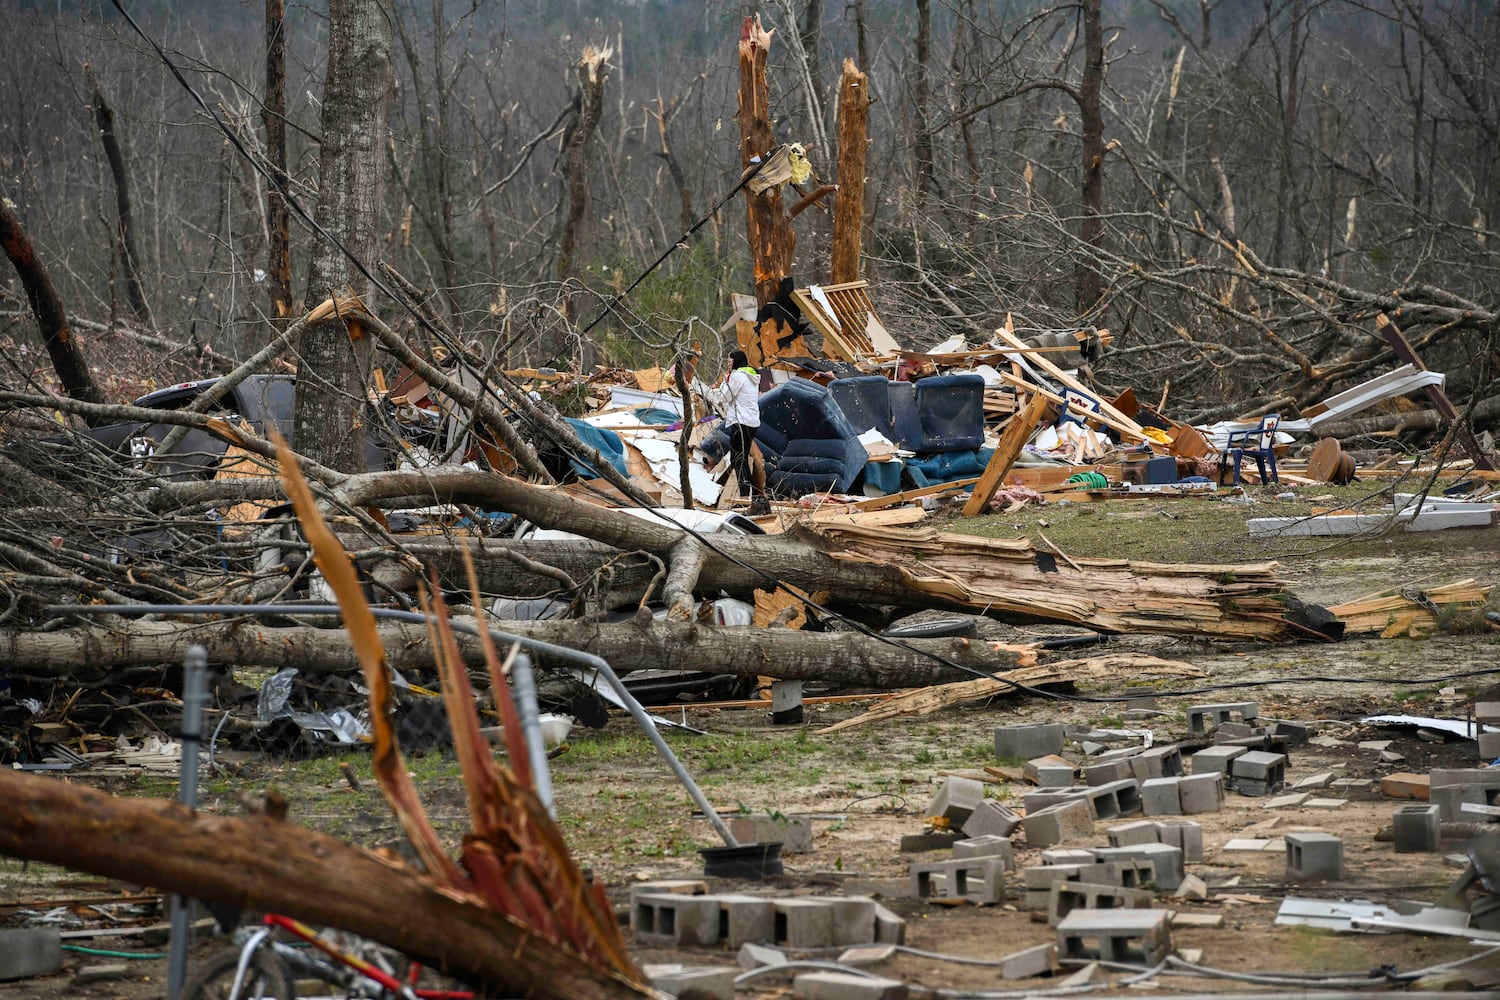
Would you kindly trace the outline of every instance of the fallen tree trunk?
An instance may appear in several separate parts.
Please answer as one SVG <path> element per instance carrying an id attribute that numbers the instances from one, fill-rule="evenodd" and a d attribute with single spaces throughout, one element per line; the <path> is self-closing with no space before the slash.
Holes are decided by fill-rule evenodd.
<path id="1" fill-rule="evenodd" d="M 934 656 L 985 674 L 1036 664 L 1035 647 L 954 638 L 906 639 L 898 644 L 855 633 L 816 633 L 782 628 L 722 627 L 689 622 L 655 622 L 645 617 L 615 625 L 574 621 L 522 622 L 490 621 L 490 628 L 598 655 L 618 670 L 665 668 L 754 677 L 765 674 L 791 680 L 829 680 L 860 687 L 891 688 L 931 685 L 973 677 L 973 673 L 946 665 Z M 304 626 L 269 627 L 250 621 L 195 623 L 152 621 L 112 627 L 90 626 L 43 632 L 14 629 L 0 631 L 0 659 L 12 672 L 76 676 L 80 668 L 104 672 L 126 667 L 179 662 L 190 646 L 204 646 L 210 663 L 310 670 L 358 670 L 358 662 L 342 629 Z M 433 660 L 426 626 L 384 623 L 378 629 L 391 666 L 402 672 L 430 671 Z M 460 635 L 458 646 L 470 667 L 484 665 L 479 639 Z M 542 655 L 537 658 L 543 666 L 570 666 Z"/>
<path id="2" fill-rule="evenodd" d="M 0 853 L 150 886 L 192 898 L 278 913 L 320 925 L 337 927 L 390 946 L 445 973 L 484 984 L 507 994 L 543 1000 L 593 1000 L 642 997 L 646 994 L 622 978 L 609 975 L 494 910 L 477 897 L 437 887 L 401 863 L 312 830 L 264 816 L 236 818 L 197 813 L 174 802 L 118 798 L 74 784 L 0 768 Z"/>

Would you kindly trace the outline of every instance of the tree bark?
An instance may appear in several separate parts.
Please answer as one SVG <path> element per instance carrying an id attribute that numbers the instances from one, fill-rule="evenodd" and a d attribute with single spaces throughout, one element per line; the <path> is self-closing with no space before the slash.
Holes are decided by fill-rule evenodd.
<path id="1" fill-rule="evenodd" d="M 268 244 L 268 283 L 274 317 L 288 318 L 293 312 L 290 236 L 290 212 L 283 192 L 288 180 L 287 168 L 288 158 L 286 138 L 285 19 L 284 0 L 265 0 L 266 51 L 266 92 L 262 115 L 266 138 L 267 163 L 272 177 L 267 192 Z"/>
<path id="2" fill-rule="evenodd" d="M 24 226 L 15 212 L 9 199 L 0 191 L 0 241 L 20 278 L 54 369 L 66 393 L 74 399 L 87 403 L 104 404 L 104 396 L 96 383 L 45 265 L 37 254 Z M 91 426 L 97 426 L 106 420 L 96 413 L 83 418 Z"/>
<path id="3" fill-rule="evenodd" d="M 1080 91 L 1082 154 L 1082 219 L 1080 225 L 1080 239 L 1090 248 L 1099 247 L 1103 234 L 1102 206 L 1104 146 L 1101 95 L 1104 70 L 1104 49 L 1101 16 L 1101 0 L 1083 0 L 1083 10 L 1085 59 Z M 1102 279 L 1097 261 L 1087 250 L 1077 269 L 1077 307 L 1080 315 L 1088 314 L 1097 304 L 1102 294 Z"/>
<path id="4" fill-rule="evenodd" d="M 587 147 L 602 116 L 605 83 L 607 76 L 603 67 L 610 53 L 587 46 L 575 68 L 579 87 L 577 116 L 565 139 L 565 212 L 559 244 L 557 270 L 559 281 L 565 283 L 576 274 L 576 250 L 589 199 Z"/>
<path id="5" fill-rule="evenodd" d="M 85 71 L 91 90 L 91 101 L 100 138 L 115 188 L 117 212 L 116 248 L 119 255 L 126 284 L 127 299 L 135 316 L 149 328 L 154 326 L 139 273 L 128 170 L 125 161 L 125 157 L 115 130 L 113 112 L 106 101 L 90 66 L 86 64 Z"/>
<path id="6" fill-rule="evenodd" d="M 763 29 L 758 18 L 746 17 L 743 23 L 739 47 L 740 78 L 737 119 L 741 137 L 742 168 L 749 170 L 777 146 L 770 115 L 770 100 L 766 71 L 771 35 Z M 750 245 L 757 302 L 763 306 L 776 298 L 783 279 L 791 274 L 796 238 L 785 212 L 780 185 L 756 195 L 747 191 L 747 233 Z"/>
<path id="7" fill-rule="evenodd" d="M 933 178 L 933 160 L 932 137 L 929 124 L 929 69 L 931 42 L 931 25 L 930 0 L 916 0 L 917 21 L 914 58 L 913 137 L 915 201 L 919 213 L 930 192 Z"/>
<path id="8" fill-rule="evenodd" d="M 1035 664 L 1038 656 L 1032 647 L 955 638 L 907 639 L 899 645 L 857 633 L 822 633 L 783 628 L 717 626 L 686 621 L 654 621 L 647 614 L 623 623 L 605 623 L 570 620 L 535 622 L 486 620 L 491 629 L 583 651 L 603 658 L 617 670 L 676 669 L 753 678 L 761 674 L 796 680 L 826 680 L 854 686 L 886 689 L 936 684 L 973 676 L 931 658 L 933 653 L 966 668 L 987 673 Z M 0 648 L 10 669 L 18 674 L 78 678 L 126 668 L 179 662 L 189 647 L 203 645 L 210 663 L 277 669 L 293 667 L 314 671 L 357 671 L 359 663 L 342 629 L 305 626 L 273 627 L 255 621 L 151 621 L 111 627 L 91 625 L 46 632 L 24 629 L 0 630 Z M 389 665 L 407 674 L 431 671 L 433 655 L 426 626 L 386 622 L 378 627 Z M 479 639 L 459 635 L 460 650 L 469 667 L 484 667 Z M 538 653 L 539 664 L 561 668 L 573 665 Z"/>
<path id="9" fill-rule="evenodd" d="M 379 0 L 329 0 L 329 52 L 321 119 L 320 181 L 316 220 L 321 229 L 314 242 L 305 302 L 308 310 L 327 297 L 340 295 L 346 287 L 362 297 L 368 294 L 368 280 L 359 268 L 376 246 L 388 98 L 390 93 L 392 25 Z M 334 319 L 311 326 L 299 342 L 300 360 L 294 437 L 298 451 L 345 472 L 365 469 L 365 435 L 362 423 L 370 366 L 370 345 L 364 337 L 353 339 L 342 321 Z"/>
<path id="10" fill-rule="evenodd" d="M 868 78 L 851 60 L 845 59 L 840 87 L 837 176 L 838 190 L 836 195 L 833 228 L 831 280 L 834 284 L 856 281 L 860 276 L 866 159 L 868 147 L 868 121 L 869 93 Z"/>
<path id="11" fill-rule="evenodd" d="M 507 994 L 546 1000 L 596 1000 L 650 996 L 644 988 L 591 966 L 577 955 L 547 941 L 468 894 L 442 890 L 401 863 L 318 832 L 267 816 L 235 818 L 196 812 L 171 801 L 117 798 L 85 787 L 5 769 L 0 771 L 0 795 L 8 805 L 0 814 L 0 852 L 182 894 L 186 897 L 282 914 L 315 924 L 340 928 L 392 947 L 443 972 Z"/>

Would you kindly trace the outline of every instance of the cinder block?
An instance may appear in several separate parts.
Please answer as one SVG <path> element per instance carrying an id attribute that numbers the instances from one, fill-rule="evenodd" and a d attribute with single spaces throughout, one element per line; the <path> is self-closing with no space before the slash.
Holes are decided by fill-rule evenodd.
<path id="1" fill-rule="evenodd" d="M 1043 847 L 1071 839 L 1091 836 L 1094 829 L 1094 821 L 1088 802 L 1081 798 L 1073 798 L 1028 814 L 1022 819 L 1022 826 L 1028 845 Z"/>
<path id="2" fill-rule="evenodd" d="M 1215 741 L 1219 742 L 1234 739 L 1240 739 L 1257 736 L 1266 734 L 1257 727 L 1242 723 L 1232 722 L 1222 722 L 1215 731 Z"/>
<path id="3" fill-rule="evenodd" d="M 1209 747 L 1194 754 L 1192 758 L 1192 774 L 1215 773 L 1229 774 L 1231 762 L 1246 751 L 1243 747 L 1230 745 Z"/>
<path id="4" fill-rule="evenodd" d="M 1141 820 L 1112 827 L 1106 830 L 1110 847 L 1132 846 L 1140 844 L 1157 843 L 1162 841 L 1161 828 L 1156 822 L 1148 820 Z M 1143 800 L 1146 798 L 1143 785 Z"/>
<path id="5" fill-rule="evenodd" d="M 740 969 L 748 971 L 752 969 L 768 966 L 778 966 L 787 964 L 788 960 L 784 952 L 772 947 L 747 943 L 738 948 L 737 963 Z"/>
<path id="6" fill-rule="evenodd" d="M 930 863 L 916 863 L 911 866 L 912 893 L 915 898 L 926 899 L 937 897 L 968 900 L 981 905 L 992 905 L 1004 902 L 1005 866 L 1003 860 L 997 857 L 976 858 Z M 941 889 L 938 888 L 938 880 L 934 876 L 941 876 Z"/>
<path id="7" fill-rule="evenodd" d="M 775 899 L 774 944 L 790 948 L 824 948 L 833 946 L 834 910 L 825 900 L 802 898 Z"/>
<path id="8" fill-rule="evenodd" d="M 1152 880 L 1159 889 L 1170 892 L 1179 886 L 1184 876 L 1184 853 L 1181 848 L 1165 844 L 1158 843 L 1093 849 L 1094 856 L 1101 862 L 1121 862 L 1129 860 L 1145 861 L 1151 863 L 1154 874 Z"/>
<path id="9" fill-rule="evenodd" d="M 1061 865 L 1092 864 L 1096 862 L 1092 850 L 1085 848 L 1051 848 L 1042 851 L 1040 856 L 1042 865 Z"/>
<path id="10" fill-rule="evenodd" d="M 906 1000 L 909 991 L 906 983 L 900 980 L 829 971 L 818 970 L 799 974 L 793 979 L 792 996 L 798 1000 Z"/>
<path id="11" fill-rule="evenodd" d="M 985 800 L 977 806 L 962 827 L 963 834 L 970 838 L 989 836 L 1009 837 L 1020 824 L 1022 818 L 1011 809 L 995 801 Z"/>
<path id="12" fill-rule="evenodd" d="M 836 946 L 864 945 L 874 942 L 876 901 L 867 897 L 851 896 L 815 896 L 806 898 L 827 904 L 832 912 L 832 943 Z"/>
<path id="13" fill-rule="evenodd" d="M 999 970 L 1001 978 L 1008 980 L 1027 979 L 1048 975 L 1057 969 L 1055 944 L 1047 943 L 1022 950 L 1003 957 L 1000 961 Z"/>
<path id="14" fill-rule="evenodd" d="M 1486 794 L 1487 790 L 1481 786 L 1461 785 L 1454 784 L 1435 786 L 1430 789 L 1430 802 L 1438 808 L 1441 821 L 1452 822 L 1469 818 L 1462 815 L 1461 805 L 1465 804 L 1486 805 L 1490 804 Z"/>
<path id="15" fill-rule="evenodd" d="M 1287 746 L 1300 746 L 1308 743 L 1313 731 L 1311 726 L 1303 723 L 1285 720 L 1271 720 L 1261 719 L 1262 724 L 1269 724 L 1272 737 L 1282 741 Z"/>
<path id="16" fill-rule="evenodd" d="M 738 949 L 746 944 L 765 944 L 775 940 L 775 903 L 769 898 L 745 895 L 726 895 L 718 896 L 721 911 L 720 936 L 730 948 Z"/>
<path id="17" fill-rule="evenodd" d="M 721 902 L 718 896 L 665 893 L 642 893 L 633 895 L 631 922 L 638 939 L 645 943 L 670 943 L 689 946 L 716 946 L 720 941 Z"/>
<path id="18" fill-rule="evenodd" d="M 1180 815 L 1182 811 L 1178 777 L 1162 777 L 1149 779 L 1140 786 L 1140 793 L 1143 811 L 1146 816 L 1173 815 Z"/>
<path id="19" fill-rule="evenodd" d="M 1064 725 L 1059 723 L 1044 723 L 1001 726 L 994 730 L 996 756 L 1000 758 L 1029 760 L 1033 758 L 1062 752 L 1064 744 Z"/>
<path id="20" fill-rule="evenodd" d="M 1036 770 L 1036 784 L 1041 788 L 1067 788 L 1073 785 L 1076 770 L 1071 763 L 1062 765 L 1052 764 L 1046 764 L 1039 766 Z"/>
<path id="21" fill-rule="evenodd" d="M 925 815 L 931 817 L 938 816 L 948 818 L 951 829 L 960 829 L 969 818 L 980 802 L 984 801 L 984 784 L 974 779 L 951 776 L 945 778 L 941 787 L 927 808 Z"/>
<path id="22" fill-rule="evenodd" d="M 813 849 L 813 834 L 812 821 L 806 817 L 759 814 L 754 814 L 747 816 L 733 816 L 727 821 L 734 840 L 744 844 L 780 843 L 782 855 L 811 853 Z"/>
<path id="23" fill-rule="evenodd" d="M 1160 832 L 1160 842 L 1183 849 L 1184 861 L 1188 863 L 1197 863 L 1203 861 L 1203 839 L 1201 826 L 1197 822 L 1185 820 L 1157 821 L 1156 825 Z"/>
<path id="24" fill-rule="evenodd" d="M 1058 960 L 1108 961 L 1151 966 L 1160 963 L 1171 951 L 1170 928 L 1170 911 L 1153 909 L 1095 910 L 1079 909 L 1069 914 L 1056 926 Z"/>
<path id="25" fill-rule="evenodd" d="M 1272 794 L 1283 786 L 1287 759 L 1285 754 L 1251 750 L 1241 754 L 1232 761 L 1230 783 L 1240 794 L 1262 796 Z"/>
<path id="26" fill-rule="evenodd" d="M 854 946 L 847 949 L 837 957 L 838 964 L 864 969 L 881 965 L 893 959 L 899 953 L 895 945 L 872 945 Z"/>
<path id="27" fill-rule="evenodd" d="M 1223 703 L 1190 707 L 1186 712 L 1189 731 L 1196 734 L 1202 734 L 1210 731 L 1222 724 L 1238 718 L 1239 722 L 1250 722 L 1258 717 L 1258 704 L 1253 702 Z"/>
<path id="28" fill-rule="evenodd" d="M 641 894 L 653 894 L 668 893 L 690 895 L 702 895 L 708 892 L 708 883 L 701 879 L 676 879 L 674 880 L 655 880 L 638 883 L 631 888 L 631 897 L 633 902 L 635 896 Z"/>
<path id="29" fill-rule="evenodd" d="M 1393 812 L 1393 826 L 1395 849 L 1397 853 L 1410 853 L 1433 852 L 1439 850 L 1441 837 L 1440 827 L 1441 821 L 1439 806 L 1430 804 L 1422 805 L 1413 804 L 1398 806 Z"/>
<path id="30" fill-rule="evenodd" d="M 1478 751 L 1480 759 L 1487 762 L 1492 762 L 1500 757 L 1500 731 L 1494 732 L 1482 732 L 1477 736 Z"/>
<path id="31" fill-rule="evenodd" d="M 1131 778 L 1112 782 L 1084 789 L 1083 793 L 1093 800 L 1093 808 L 1095 816 L 1100 819 L 1108 819 L 1140 812 L 1142 807 L 1140 784 Z"/>
<path id="32" fill-rule="evenodd" d="M 1000 857 L 1007 871 L 1014 871 L 1016 867 L 1013 845 L 1008 837 L 989 835 L 983 837 L 973 838 L 957 842 L 954 846 L 954 858 L 959 860 L 982 857 Z"/>
<path id="33" fill-rule="evenodd" d="M 652 987 L 664 994 L 689 1000 L 733 1000 L 735 989 L 734 980 L 739 971 L 736 967 L 669 965 L 648 965 L 642 968 Z"/>
<path id="34" fill-rule="evenodd" d="M 1288 833 L 1285 837 L 1288 875 L 1302 879 L 1343 880 L 1343 845 L 1340 838 L 1326 833 Z"/>
<path id="35" fill-rule="evenodd" d="M 1379 784 L 1380 792 L 1385 798 L 1427 801 L 1430 797 L 1431 776 L 1407 772 L 1399 772 L 1381 778 Z"/>
<path id="36" fill-rule="evenodd" d="M 1342 778 L 1333 780 L 1329 787 L 1331 792 L 1349 801 L 1374 801 L 1383 797 L 1374 779 L 1356 778 Z M 1424 784 L 1422 798 L 1427 799 L 1427 790 Z"/>
<path id="37" fill-rule="evenodd" d="M 35 977 L 57 971 L 62 965 L 61 933 L 57 928 L 23 928 L 0 930 L 0 981 Z"/>
<path id="38" fill-rule="evenodd" d="M 1216 812 L 1222 807 L 1223 799 L 1222 775 L 1218 773 L 1195 774 L 1179 778 L 1178 787 L 1182 812 L 1188 815 Z"/>
<path id="39" fill-rule="evenodd" d="M 1150 907 L 1154 897 L 1149 890 L 1071 881 L 1055 882 L 1051 887 L 1048 908 L 1048 923 L 1054 927 L 1071 912 L 1076 909 L 1117 909 Z"/>
<path id="40" fill-rule="evenodd" d="M 1039 789 L 1025 793 L 1021 801 L 1026 813 L 1030 814 L 1066 802 L 1076 800 L 1084 801 L 1092 817 L 1094 806 L 1093 800 L 1087 797 L 1088 787 L 1061 789 Z"/>
<path id="41" fill-rule="evenodd" d="M 1490 701 L 1492 702 L 1479 702 L 1475 704 L 1473 714 L 1475 720 L 1479 722 L 1500 725 L 1500 702 Z"/>
<path id="42" fill-rule="evenodd" d="M 1031 866 L 1022 870 L 1023 894 L 1023 910 L 1045 910 L 1048 906 L 1052 884 L 1061 881 L 1087 881 L 1092 884 L 1109 885 L 1120 885 L 1121 881 L 1118 865 L 1111 863 L 1096 863 L 1087 865 L 1077 864 L 1073 865 Z"/>
<path id="43" fill-rule="evenodd" d="M 904 945 L 906 924 L 905 919 L 877 902 L 875 910 L 875 943 L 881 944 Z"/>
<path id="44" fill-rule="evenodd" d="M 1064 768 L 1076 773 L 1076 766 L 1067 759 L 1055 754 L 1051 754 L 1030 759 L 1025 762 L 1022 769 L 1024 778 L 1035 784 L 1040 784 L 1041 779 L 1040 774 L 1042 768 Z"/>
<path id="45" fill-rule="evenodd" d="M 1177 744 L 1166 744 L 1152 747 L 1143 751 L 1131 760 L 1140 762 L 1145 766 L 1146 778 L 1136 774 L 1137 779 L 1143 781 L 1149 778 L 1178 776 L 1184 773 L 1181 749 Z"/>
<path id="46" fill-rule="evenodd" d="M 1460 784 L 1481 787 L 1500 788 L 1500 768 L 1434 768 L 1429 773 L 1431 788 Z"/>
<path id="47" fill-rule="evenodd" d="M 1102 762 L 1083 768 L 1083 774 L 1086 784 L 1093 786 L 1101 785 L 1120 780 L 1129 779 L 1135 776 L 1130 762 L 1135 758 L 1129 758 Z"/>

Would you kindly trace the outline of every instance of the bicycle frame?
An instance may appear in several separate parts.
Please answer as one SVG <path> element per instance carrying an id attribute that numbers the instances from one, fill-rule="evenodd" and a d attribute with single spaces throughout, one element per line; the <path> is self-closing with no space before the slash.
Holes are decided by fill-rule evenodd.
<path id="1" fill-rule="evenodd" d="M 261 926 L 252 934 L 241 951 L 230 996 L 238 996 L 243 986 L 251 960 L 256 950 L 267 944 L 275 930 L 279 928 L 319 950 L 340 965 L 350 969 L 387 992 L 407 1000 L 476 1000 L 472 991 L 417 988 L 415 983 L 422 970 L 421 963 L 410 962 L 406 983 L 364 959 L 343 951 L 319 936 L 315 929 L 294 919 L 276 914 L 265 914 Z"/>

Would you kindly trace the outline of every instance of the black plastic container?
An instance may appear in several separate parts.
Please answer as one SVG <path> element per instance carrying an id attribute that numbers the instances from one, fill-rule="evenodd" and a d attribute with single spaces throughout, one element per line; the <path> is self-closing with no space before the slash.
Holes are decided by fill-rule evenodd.
<path id="1" fill-rule="evenodd" d="M 782 842 L 743 844 L 732 847 L 727 846 L 700 849 L 699 853 L 704 857 L 704 876 L 746 879 L 760 879 L 783 874 L 781 855 Z"/>

